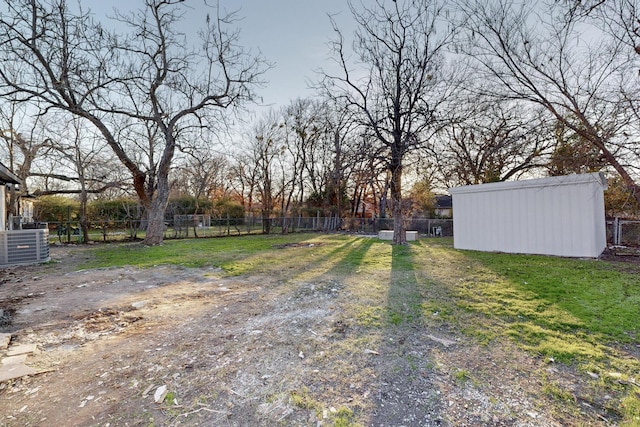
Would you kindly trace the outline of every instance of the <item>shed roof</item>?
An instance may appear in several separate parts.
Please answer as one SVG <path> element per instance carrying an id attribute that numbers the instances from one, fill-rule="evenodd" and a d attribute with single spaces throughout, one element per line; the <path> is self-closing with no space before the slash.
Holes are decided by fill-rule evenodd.
<path id="1" fill-rule="evenodd" d="M 477 193 L 481 192 L 498 191 L 542 187 L 569 185 L 592 183 L 596 182 L 602 185 L 603 189 L 607 189 L 607 181 L 603 173 L 599 172 L 593 173 L 577 174 L 516 181 L 488 183 L 449 188 L 449 194 Z"/>

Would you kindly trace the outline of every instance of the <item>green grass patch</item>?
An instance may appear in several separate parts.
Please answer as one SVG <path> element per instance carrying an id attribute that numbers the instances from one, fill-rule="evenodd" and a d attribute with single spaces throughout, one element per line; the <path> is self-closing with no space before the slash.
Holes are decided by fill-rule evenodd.
<path id="1" fill-rule="evenodd" d="M 489 271 L 488 278 L 481 272 L 467 280 L 464 295 L 469 298 L 469 306 L 482 312 L 511 317 L 518 321 L 525 320 L 541 327 L 554 331 L 599 335 L 598 339 L 613 341 L 629 342 L 637 338 L 640 326 L 640 274 L 620 271 L 608 262 L 551 257 L 468 252 L 468 257 L 481 263 Z"/>
<path id="2" fill-rule="evenodd" d="M 619 350 L 619 343 L 637 343 L 640 324 L 640 269 L 609 262 L 541 256 L 486 253 L 464 251 L 458 261 L 464 272 L 451 289 L 458 299 L 458 306 L 477 315 L 476 322 L 467 324 L 466 328 L 474 330 L 484 329 L 492 331 L 497 336 L 507 336 L 527 351 L 549 357 L 557 362 L 577 363 L 578 369 L 609 373 L 600 377 L 598 388 L 620 396 L 618 413 L 622 416 L 621 426 L 640 426 L 640 396 L 634 387 L 621 385 L 629 378 L 640 376 L 640 363 Z M 567 392 L 550 383 L 545 383 L 542 392 L 562 404 L 573 401 Z"/>
<path id="3" fill-rule="evenodd" d="M 353 411 L 349 408 L 343 406 L 343 407 L 338 408 L 334 416 L 333 423 L 334 421 L 334 427 L 356 427 L 360 425 L 355 423 L 354 422 L 354 415 Z"/>
<path id="4" fill-rule="evenodd" d="M 546 382 L 543 386 L 543 393 L 552 398 L 559 401 L 564 402 L 570 402 L 574 400 L 573 395 L 569 392 L 563 389 L 558 385 L 552 382 Z"/>
<path id="5" fill-rule="evenodd" d="M 460 382 L 466 382 L 466 381 L 471 379 L 471 375 L 470 374 L 467 370 L 463 369 L 460 369 L 455 372 L 454 373 L 453 375 L 456 380 Z"/>
<path id="6" fill-rule="evenodd" d="M 412 245 L 410 246 L 393 246 L 391 257 L 391 275 L 388 293 L 387 307 L 388 317 L 388 321 L 392 324 L 397 326 L 404 323 L 412 323 L 420 321 L 423 315 L 421 285 L 416 274 L 417 265 L 413 257 L 416 247 Z"/>
<path id="7" fill-rule="evenodd" d="M 551 358 L 557 362 L 563 362 L 567 363 L 575 360 L 579 360 L 585 362 L 591 360 L 602 360 L 605 358 L 607 351 L 606 347 L 600 344 L 593 336 L 581 334 L 575 334 L 546 329 L 538 325 L 524 322 L 518 322 L 507 325 L 506 333 L 520 343 L 522 347 L 528 350 Z"/>
<path id="8" fill-rule="evenodd" d="M 355 311 L 355 319 L 359 326 L 373 328 L 379 328 L 383 326 L 384 322 L 385 312 L 384 307 L 378 306 L 371 306 L 367 305 L 365 306 L 359 306 Z"/>
<path id="9" fill-rule="evenodd" d="M 489 253 L 464 251 L 452 254 L 459 276 L 456 280 L 448 280 L 448 287 L 457 301 L 457 306 L 467 312 L 474 320 L 459 314 L 463 330 L 472 335 L 509 338 L 528 351 L 548 357 L 558 362 L 586 364 L 593 362 L 617 371 L 639 372 L 640 363 L 629 364 L 616 349 L 618 344 L 636 342 L 638 334 L 640 311 L 640 277 L 633 268 L 600 261 L 538 256 Z"/>
<path id="10" fill-rule="evenodd" d="M 625 421 L 620 425 L 629 427 L 636 426 L 634 427 L 640 426 L 640 397 L 637 392 L 628 395 L 622 400 L 621 405 L 621 409 L 625 417 Z"/>
<path id="11" fill-rule="evenodd" d="M 188 267 L 202 267 L 211 266 L 223 268 L 228 274 L 241 274 L 257 270 L 263 266 L 270 265 L 274 262 L 285 261 L 290 249 L 294 249 L 304 241 L 309 245 L 313 244 L 316 235 L 310 234 L 292 234 L 283 236 L 279 235 L 256 235 L 228 238 L 189 239 L 181 240 L 165 240 L 162 245 L 152 246 L 145 246 L 139 243 L 106 245 L 96 248 L 93 259 L 84 264 L 82 268 L 89 268 L 119 266 L 134 266 L 146 268 L 164 264 L 178 265 Z M 304 245 L 296 248 L 305 249 Z M 311 245 L 306 248 L 313 249 Z"/>
<path id="12" fill-rule="evenodd" d="M 309 392 L 305 387 L 300 390 L 295 390 L 290 393 L 290 402 L 295 406 L 302 409 L 320 411 L 322 407 L 320 403 L 316 401 L 310 396 Z"/>

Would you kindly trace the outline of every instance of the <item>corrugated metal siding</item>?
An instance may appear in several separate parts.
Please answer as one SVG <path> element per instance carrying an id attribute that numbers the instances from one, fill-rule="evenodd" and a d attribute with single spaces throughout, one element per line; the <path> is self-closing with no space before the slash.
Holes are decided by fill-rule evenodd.
<path id="1" fill-rule="evenodd" d="M 6 266 L 9 265 L 30 264 L 49 261 L 50 259 L 48 238 L 49 234 L 48 229 L 30 229 L 26 230 L 20 230 L 0 231 L 0 265 Z"/>
<path id="2" fill-rule="evenodd" d="M 453 197 L 454 247 L 461 249 L 583 257 L 598 257 L 606 247 L 606 229 L 604 207 L 604 191 L 607 181 L 599 174 L 595 173 L 510 182 L 495 183 L 461 187 L 449 189 Z"/>

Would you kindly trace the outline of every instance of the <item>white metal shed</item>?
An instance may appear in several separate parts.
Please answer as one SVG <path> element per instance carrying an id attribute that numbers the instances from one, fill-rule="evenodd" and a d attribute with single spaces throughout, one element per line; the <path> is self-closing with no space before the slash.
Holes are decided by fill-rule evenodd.
<path id="1" fill-rule="evenodd" d="M 604 191 L 607 187 L 606 179 L 602 173 L 591 173 L 509 182 L 490 183 L 453 188 L 449 189 L 453 202 L 454 247 L 460 249 L 517 253 L 541 254 L 574 257 L 598 257 L 606 247 L 606 228 L 604 206 Z"/>

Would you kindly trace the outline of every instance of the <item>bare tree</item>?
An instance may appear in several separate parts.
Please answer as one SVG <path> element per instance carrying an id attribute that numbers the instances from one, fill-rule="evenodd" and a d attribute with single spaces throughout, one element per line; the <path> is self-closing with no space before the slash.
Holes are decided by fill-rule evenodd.
<path id="1" fill-rule="evenodd" d="M 386 200 L 388 189 L 387 169 L 385 164 L 379 157 L 371 155 L 361 155 L 367 152 L 365 148 L 370 143 L 362 141 L 362 144 L 357 145 L 351 156 L 351 160 L 352 168 L 350 181 L 353 188 L 351 192 L 352 207 L 352 216 L 358 216 L 358 210 L 362 208 L 361 215 L 364 216 L 367 203 L 371 203 L 374 210 L 374 214 L 382 218 L 386 218 Z"/>
<path id="2" fill-rule="evenodd" d="M 238 45 L 238 32 L 227 29 L 236 19 L 235 14 L 221 15 L 217 8 L 204 15 L 205 27 L 199 34 L 200 42 L 196 45 L 190 44 L 178 28 L 185 12 L 179 8 L 180 0 L 145 0 L 145 9 L 128 14 L 116 13 L 115 19 L 130 29 L 130 33 L 122 35 L 93 20 L 89 14 L 81 10 L 73 11 L 65 0 L 6 0 L 7 13 L 0 16 L 0 61 L 14 66 L 0 70 L 1 93 L 6 96 L 17 96 L 21 102 L 37 101 L 46 108 L 65 110 L 92 123 L 133 177 L 133 186 L 146 211 L 148 222 L 145 244 L 160 244 L 163 238 L 164 216 L 169 194 L 169 175 L 177 146 L 189 127 L 218 126 L 221 118 L 214 111 L 237 107 L 256 98 L 253 89 L 267 66 L 262 59 L 247 52 Z M 149 140 L 158 145 L 157 157 L 145 168 L 135 159 L 138 153 L 128 150 L 117 125 L 122 123 L 146 130 Z"/>
<path id="3" fill-rule="evenodd" d="M 48 151 L 46 138 L 41 136 L 41 121 L 37 116 L 32 122 L 24 119 L 30 115 L 16 103 L 9 101 L 2 105 L 0 112 L 0 137 L 3 143 L 0 149 L 2 157 L 9 169 L 21 179 L 22 184 L 18 190 L 13 184 L 10 188 L 8 205 L 10 214 L 17 215 L 17 201 L 19 197 L 28 195 L 29 181 L 33 173 L 34 163 L 41 155 L 45 155 Z"/>
<path id="4" fill-rule="evenodd" d="M 470 102 L 464 102 L 461 97 L 457 114 L 460 119 L 453 122 L 444 129 L 442 136 L 442 144 L 432 149 L 431 157 L 437 159 L 436 166 L 440 173 L 441 179 L 446 186 L 480 184 L 478 183 L 505 181 L 536 170 L 540 171 L 545 169 L 555 142 L 548 114 L 543 110 L 527 110 L 522 103 L 508 102 L 497 103 L 488 101 L 482 102 L 475 98 Z"/>
<path id="5" fill-rule="evenodd" d="M 446 100 L 445 89 L 447 81 L 443 76 L 445 49 L 452 39 L 453 31 L 444 21 L 447 10 L 437 2 L 430 1 L 398 0 L 391 3 L 377 0 L 374 6 L 360 9 L 349 3 L 351 12 L 358 26 L 352 48 L 355 59 L 363 69 L 354 68 L 342 32 L 332 20 L 336 36 L 331 46 L 339 71 L 334 74 L 324 71 L 323 86 L 327 93 L 342 100 L 350 108 L 358 112 L 359 122 L 370 132 L 377 144 L 381 146 L 391 178 L 390 185 L 394 223 L 394 244 L 406 244 L 405 226 L 403 218 L 402 193 L 403 159 L 407 153 L 428 143 L 429 135 L 438 119 L 438 106 Z"/>
<path id="6" fill-rule="evenodd" d="M 552 134 L 555 140 L 555 145 L 548 162 L 547 167 L 549 175 L 554 176 L 594 172 L 600 171 L 607 167 L 607 164 L 600 152 L 600 150 L 560 122 L 557 122 L 553 130 Z"/>
<path id="7" fill-rule="evenodd" d="M 623 38 L 607 36 L 598 22 L 584 19 L 585 14 L 575 13 L 564 2 L 526 3 L 501 0 L 497 1 L 469 1 L 461 4 L 466 20 L 464 27 L 468 29 L 466 42 L 461 46 L 477 66 L 477 77 L 497 83 L 489 87 L 497 100 L 512 99 L 523 100 L 543 107 L 561 124 L 597 149 L 605 162 L 617 172 L 630 192 L 640 202 L 640 187 L 634 178 L 634 169 L 638 167 L 639 154 L 633 114 L 639 104 L 635 102 L 637 91 L 628 91 L 629 87 L 637 87 L 636 73 L 629 73 L 633 63 L 628 47 Z M 598 34 L 587 38 L 587 34 Z"/>
<path id="8" fill-rule="evenodd" d="M 115 169 L 106 167 L 114 159 L 105 155 L 104 145 L 97 143 L 95 134 L 90 132 L 71 116 L 63 114 L 31 115 L 16 102 L 7 102 L 2 110 L 0 117 L 4 129 L 0 135 L 4 144 L 0 145 L 0 155 L 22 181 L 19 191 L 12 191 L 11 207 L 15 205 L 15 197 L 21 197 L 30 193 L 34 195 L 71 194 L 84 195 L 100 193 L 112 188 L 123 186 L 123 181 Z M 19 129 L 28 130 L 22 133 Z"/>
<path id="9" fill-rule="evenodd" d="M 228 192 L 227 176 L 228 162 L 227 158 L 218 154 L 213 155 L 199 151 L 190 151 L 187 158 L 179 168 L 181 186 L 186 189 L 189 195 L 194 196 L 193 228 L 194 236 L 198 238 L 197 229 L 198 222 L 195 215 L 200 214 L 200 198 L 204 197 L 210 200 L 214 198 L 222 198 L 226 196 Z"/>
<path id="10" fill-rule="evenodd" d="M 48 159 L 55 168 L 56 174 L 48 173 L 48 178 L 70 184 L 52 191 L 40 190 L 34 192 L 35 195 L 64 194 L 77 194 L 79 201 L 79 223 L 84 244 L 89 242 L 89 222 L 87 210 L 90 195 L 103 193 L 108 189 L 122 186 L 123 184 L 112 171 L 104 167 L 111 160 L 106 153 L 108 148 L 102 143 L 102 137 L 86 127 L 84 121 L 74 116 L 57 114 L 55 119 L 46 127 L 47 136 L 46 145 L 49 150 Z"/>
<path id="11" fill-rule="evenodd" d="M 356 185 L 350 185 L 353 175 L 361 161 L 369 157 L 370 152 L 363 150 L 357 144 L 357 134 L 359 127 L 353 116 L 353 112 L 343 104 L 339 103 L 336 99 L 329 99 L 322 103 L 325 107 L 323 111 L 323 142 L 320 146 L 324 155 L 323 169 L 324 195 L 324 208 L 341 220 L 347 212 L 355 213 L 354 207 L 357 203 L 358 190 Z M 347 201 L 350 186 L 352 191 L 351 203 Z"/>
<path id="12" fill-rule="evenodd" d="M 251 155 L 243 152 L 241 153 L 232 153 L 233 159 L 230 168 L 230 184 L 233 190 L 233 194 L 239 199 L 244 210 L 252 215 L 254 214 L 254 197 L 259 184 L 259 174 Z"/>
<path id="13" fill-rule="evenodd" d="M 291 102 L 282 112 L 284 126 L 283 130 L 286 141 L 286 150 L 288 154 L 286 158 L 287 166 L 291 173 L 290 191 L 283 199 L 283 213 L 289 211 L 292 202 L 301 203 L 309 193 L 318 192 L 318 187 L 322 185 L 320 176 L 323 164 L 323 159 L 326 152 L 321 145 L 324 129 L 321 122 L 322 106 L 317 102 L 307 99 L 298 99 Z"/>
<path id="14" fill-rule="evenodd" d="M 339 218 L 347 207 L 335 202 L 340 200 L 339 194 L 346 186 L 346 170 L 344 150 L 345 140 L 348 136 L 348 127 L 352 122 L 346 119 L 347 113 L 330 99 L 325 102 L 298 99 L 292 102 L 284 111 L 284 119 L 287 150 L 289 154 L 285 160 L 291 163 L 289 167 L 297 176 L 294 181 L 295 202 L 299 205 L 310 200 L 316 204 L 321 203 L 325 215 L 335 215 Z"/>
<path id="15" fill-rule="evenodd" d="M 254 125 L 253 132 L 248 137 L 250 141 L 247 149 L 249 153 L 248 174 L 253 180 L 252 186 L 255 191 L 260 206 L 263 223 L 263 232 L 267 234 L 271 233 L 271 217 L 276 207 L 278 198 L 282 196 L 282 187 L 278 189 L 277 170 L 279 162 L 278 157 L 286 150 L 285 139 L 282 131 L 284 126 L 275 111 L 271 110 Z"/>

